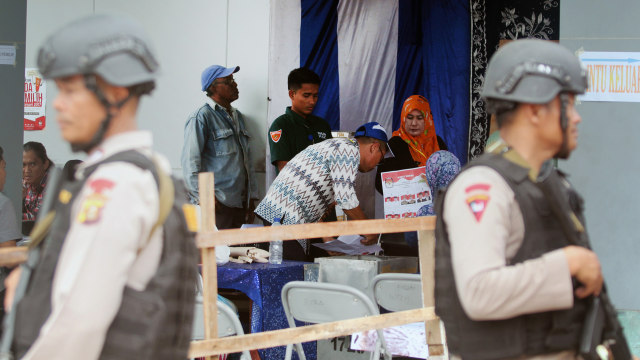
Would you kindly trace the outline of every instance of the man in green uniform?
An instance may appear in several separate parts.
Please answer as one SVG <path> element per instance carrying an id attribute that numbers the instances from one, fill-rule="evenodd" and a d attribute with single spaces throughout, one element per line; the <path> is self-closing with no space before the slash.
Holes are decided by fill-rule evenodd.
<path id="1" fill-rule="evenodd" d="M 276 168 L 277 173 L 296 155 L 310 145 L 332 138 L 330 126 L 325 120 L 311 114 L 317 102 L 320 82 L 320 77 L 314 72 L 306 68 L 298 68 L 290 72 L 288 79 L 289 96 L 292 102 L 292 106 L 287 108 L 285 113 L 276 119 L 272 124 L 269 130 L 269 143 L 272 163 Z"/>

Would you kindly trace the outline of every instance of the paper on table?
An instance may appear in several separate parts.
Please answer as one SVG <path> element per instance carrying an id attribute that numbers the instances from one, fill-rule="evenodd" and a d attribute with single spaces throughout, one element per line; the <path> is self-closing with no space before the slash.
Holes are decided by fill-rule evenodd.
<path id="1" fill-rule="evenodd" d="M 359 241 L 364 238 L 359 235 L 344 235 L 337 238 L 336 240 L 324 243 L 316 243 L 312 245 L 328 251 L 331 251 L 343 253 L 347 255 L 361 255 L 374 253 L 377 251 L 381 251 L 382 249 L 379 244 L 369 245 L 364 245 Z"/>
<path id="2" fill-rule="evenodd" d="M 423 322 L 419 322 L 383 329 L 383 333 L 388 350 L 392 355 L 405 356 L 422 359 L 427 359 L 428 355 L 428 345 L 426 344 L 425 327 Z M 373 351 L 378 334 L 376 330 L 368 330 L 368 331 L 352 334 L 351 339 L 351 350 L 358 350 Z"/>

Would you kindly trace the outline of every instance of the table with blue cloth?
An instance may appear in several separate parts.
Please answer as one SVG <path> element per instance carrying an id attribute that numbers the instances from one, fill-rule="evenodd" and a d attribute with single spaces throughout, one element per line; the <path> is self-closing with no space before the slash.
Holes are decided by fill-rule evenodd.
<path id="1" fill-rule="evenodd" d="M 281 300 L 281 292 L 284 285 L 291 281 L 302 281 L 304 277 L 304 265 L 310 263 L 295 261 L 285 261 L 281 264 L 255 263 L 249 264 L 229 263 L 218 267 L 218 287 L 222 288 L 239 290 L 245 294 L 252 300 L 251 333 L 288 328 L 288 324 Z M 284 359 L 286 346 L 272 348 L 259 350 L 260 357 L 264 360 Z M 303 343 L 305 354 L 308 359 L 316 359 L 316 342 Z M 293 358 L 297 360 L 297 355 L 294 350 Z"/>

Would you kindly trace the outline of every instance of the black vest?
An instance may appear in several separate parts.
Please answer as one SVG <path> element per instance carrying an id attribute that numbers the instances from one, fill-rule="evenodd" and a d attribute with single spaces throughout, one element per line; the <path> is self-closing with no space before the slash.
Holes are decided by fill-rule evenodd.
<path id="1" fill-rule="evenodd" d="M 436 314 L 444 321 L 449 352 L 460 356 L 464 359 L 500 359 L 577 349 L 583 321 L 588 302 L 575 297 L 573 309 L 523 315 L 511 319 L 490 321 L 475 321 L 470 319 L 463 310 L 457 293 L 451 261 L 451 250 L 446 225 L 442 216 L 438 216 L 436 228 L 435 279 L 435 304 Z M 539 257 L 545 253 L 570 245 L 561 227 L 561 223 L 554 214 L 541 188 L 528 177 L 528 169 L 521 167 L 497 154 L 485 154 L 472 162 L 467 167 L 480 165 L 490 167 L 498 172 L 506 181 L 514 192 L 517 201 L 522 212 L 525 232 L 523 242 L 509 266 L 526 260 Z M 562 200 L 570 203 L 575 214 L 582 220 L 581 198 L 568 185 L 557 170 L 552 170 L 544 181 L 562 194 Z M 446 192 L 437 197 L 436 212 L 442 215 Z M 587 244 L 586 234 L 582 231 L 578 236 Z"/>
<path id="2" fill-rule="evenodd" d="M 175 197 L 171 210 L 163 225 L 163 246 L 159 267 L 143 292 L 125 286 L 121 305 L 107 333 L 100 359 L 177 359 L 182 360 L 186 359 L 192 328 L 197 270 L 197 254 L 193 233 L 188 231 L 181 206 L 187 203 L 184 184 L 171 178 L 174 183 Z M 87 179 L 100 165 L 110 162 L 127 162 L 152 172 L 157 183 L 158 174 L 155 166 L 151 160 L 137 151 L 131 150 L 116 154 L 84 170 L 83 180 L 64 180 L 59 191 L 51 194 L 71 194 L 71 198 L 59 195 L 54 206 L 55 218 L 44 241 L 40 244 L 41 250 L 40 260 L 33 270 L 25 295 L 15 306 L 16 318 L 14 339 L 12 348 L 16 358 L 21 358 L 37 338 L 41 327 L 51 313 L 51 295 L 53 278 L 62 246 L 68 232 L 72 205 Z"/>

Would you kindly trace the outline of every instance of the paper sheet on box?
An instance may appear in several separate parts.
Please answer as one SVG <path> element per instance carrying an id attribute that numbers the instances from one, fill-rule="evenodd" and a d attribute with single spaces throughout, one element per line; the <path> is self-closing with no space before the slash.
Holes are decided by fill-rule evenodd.
<path id="1" fill-rule="evenodd" d="M 387 349 L 392 355 L 405 356 L 416 358 L 425 359 L 428 357 L 428 345 L 426 344 L 425 327 L 424 322 L 419 322 L 383 329 L 384 337 L 387 345 Z M 368 330 L 368 331 L 352 334 L 351 339 L 351 350 L 357 350 L 374 351 L 377 335 L 377 330 Z"/>
<path id="2" fill-rule="evenodd" d="M 343 253 L 347 255 L 361 255 L 374 253 L 383 249 L 377 244 L 371 245 L 364 245 L 359 241 L 364 238 L 359 235 L 342 235 L 335 240 L 329 242 L 312 244 L 315 246 L 328 251 L 333 251 Z"/>

